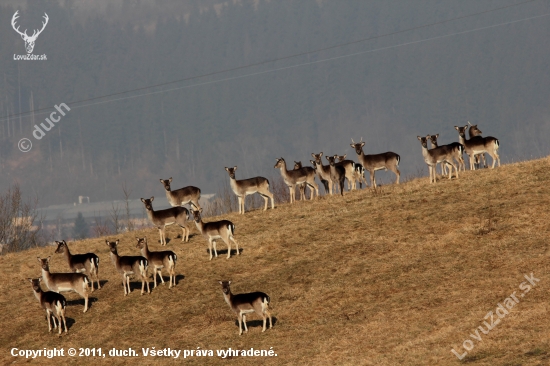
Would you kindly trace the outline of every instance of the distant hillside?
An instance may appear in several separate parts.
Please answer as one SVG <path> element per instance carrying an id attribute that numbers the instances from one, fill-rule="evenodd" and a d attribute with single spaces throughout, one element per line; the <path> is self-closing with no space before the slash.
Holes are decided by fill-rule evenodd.
<path id="1" fill-rule="evenodd" d="M 274 350 L 278 357 L 255 358 L 231 357 L 231 363 L 348 365 L 453 364 L 459 363 L 451 348 L 463 355 L 465 339 L 473 342 L 463 361 L 484 365 L 524 364 L 529 366 L 546 362 L 550 353 L 548 330 L 549 243 L 548 210 L 550 202 L 550 157 L 542 159 L 506 165 L 500 168 L 461 173 L 459 179 L 443 179 L 430 186 L 427 176 L 397 185 L 386 185 L 376 191 L 363 190 L 292 205 L 279 203 L 275 209 L 223 216 L 235 223 L 241 255 L 225 260 L 225 244 L 218 243 L 220 257 L 208 262 L 207 243 L 192 226 L 190 243 L 181 243 L 175 227 L 166 232 L 171 240 L 165 248 L 178 253 L 177 286 L 169 291 L 166 285 L 155 288 L 150 295 L 140 296 L 137 281 L 130 296 L 124 297 L 120 277 L 110 261 L 104 237 L 68 244 L 73 253 L 94 252 L 100 256 L 100 277 L 104 288 L 93 293 L 90 311 L 83 315 L 83 302 L 75 295 L 68 295 L 69 334 L 60 338 L 47 332 L 44 316 L 25 278 L 41 274 L 36 257 L 52 256 L 52 271 L 60 272 L 68 270 L 64 258 L 51 247 L 0 256 L 0 291 L 2 364 L 26 362 L 9 354 L 13 347 L 24 349 L 101 347 L 104 353 L 113 348 L 138 350 L 149 347 L 183 350 L 254 349 Z M 218 279 L 231 280 L 233 292 L 264 291 L 270 295 L 275 326 L 261 335 L 260 321 L 253 315 L 249 316 L 249 333 L 239 337 L 235 318 L 223 298 Z M 137 255 L 135 236 L 148 236 L 152 249 L 159 250 L 157 229 L 153 228 L 106 239 L 120 239 L 120 255 Z M 487 335 L 478 331 L 481 342 L 473 338 L 491 310 L 493 314 L 513 294 L 519 301 Z M 136 360 L 157 366 L 169 363 L 165 358 L 120 358 L 109 360 L 120 365 L 135 364 Z M 74 364 L 76 358 L 37 359 L 28 362 L 35 364 Z M 220 364 L 220 358 L 190 357 L 185 362 L 193 365 Z M 541 280 L 526 293 L 524 274 Z"/>

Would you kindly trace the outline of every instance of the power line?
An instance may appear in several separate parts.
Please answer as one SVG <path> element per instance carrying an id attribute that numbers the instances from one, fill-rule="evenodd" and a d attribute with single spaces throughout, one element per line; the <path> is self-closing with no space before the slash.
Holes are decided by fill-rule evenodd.
<path id="1" fill-rule="evenodd" d="M 316 53 L 382 38 L 446 23 L 475 16 L 494 12 L 509 8 L 518 6 L 533 2 L 538 0 L 528 0 L 522 2 L 480 12 L 436 22 L 402 30 L 327 47 L 311 51 L 304 52 L 283 57 L 259 62 L 195 76 L 120 92 L 105 95 L 73 102 L 71 102 L 71 109 L 101 104 L 172 91 L 177 90 L 247 77 L 309 65 L 367 53 L 374 52 L 427 41 L 471 32 L 533 19 L 548 15 L 550 14 L 546 14 L 514 21 L 452 34 L 425 39 L 356 53 L 315 61 L 249 74 L 180 87 L 142 94 L 82 105 L 73 107 L 73 105 L 111 97 L 160 87 L 182 82 L 194 80 L 229 72 L 250 68 L 293 58 Z M 50 111 L 54 107 L 46 107 L 10 115 L 6 117 L 0 118 L 1 121 L 20 116 L 43 111 Z"/>

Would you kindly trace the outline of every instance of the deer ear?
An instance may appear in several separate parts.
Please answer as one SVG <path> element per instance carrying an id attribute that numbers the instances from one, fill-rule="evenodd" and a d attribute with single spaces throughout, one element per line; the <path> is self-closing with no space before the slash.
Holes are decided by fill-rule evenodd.
<path id="1" fill-rule="evenodd" d="M 438 138 L 439 136 L 439 134 L 436 134 L 435 137 Z"/>
<path id="2" fill-rule="evenodd" d="M 141 200 L 144 204 L 145 203 L 145 199 L 143 198 L 141 198 Z"/>
<path id="3" fill-rule="evenodd" d="M 115 243 L 116 243 L 117 246 L 119 242 L 119 239 L 117 239 Z"/>
<path id="4" fill-rule="evenodd" d="M 316 158 L 315 157 L 315 154 L 313 153 L 311 153 L 312 157 Z"/>
<path id="5" fill-rule="evenodd" d="M 221 285 L 223 285 L 223 282 L 220 280 L 218 280 L 218 283 Z"/>
<path id="6" fill-rule="evenodd" d="M 365 142 L 362 142 L 361 145 L 362 148 L 365 144 Z"/>
<path id="7" fill-rule="evenodd" d="M 455 130 L 457 130 L 458 132 L 459 128 L 458 126 L 454 126 Z"/>
<path id="8" fill-rule="evenodd" d="M 344 154 L 343 157 L 343 159 L 346 159 L 347 155 L 348 154 Z"/>
<path id="9" fill-rule="evenodd" d="M 417 136 L 417 139 L 419 140 L 423 139 L 419 136 Z"/>
<path id="10" fill-rule="evenodd" d="M 172 177 L 169 178 L 169 183 L 173 182 L 172 181 Z"/>
<path id="11" fill-rule="evenodd" d="M 164 180 L 163 179 L 159 179 L 160 181 L 160 182 L 164 184 Z"/>
<path id="12" fill-rule="evenodd" d="M 229 168 L 227 167 L 225 167 L 225 170 L 229 172 Z"/>
<path id="13" fill-rule="evenodd" d="M 37 257 L 38 262 L 41 263 L 41 258 L 39 257 Z"/>
<path id="14" fill-rule="evenodd" d="M 228 281 L 229 286 L 230 285 L 232 281 Z"/>
<path id="15" fill-rule="evenodd" d="M 151 197 L 150 200 L 152 203 L 154 201 L 154 197 Z"/>

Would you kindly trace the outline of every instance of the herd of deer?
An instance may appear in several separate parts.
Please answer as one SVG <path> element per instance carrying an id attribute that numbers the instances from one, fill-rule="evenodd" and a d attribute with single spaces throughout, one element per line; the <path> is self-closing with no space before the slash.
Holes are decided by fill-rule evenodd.
<path id="1" fill-rule="evenodd" d="M 365 171 L 370 173 L 371 187 L 376 187 L 375 171 L 383 169 L 395 172 L 397 185 L 401 176 L 398 167 L 401 156 L 392 152 L 365 156 L 363 149 L 365 142 L 355 143 L 352 138 L 351 147 L 355 150 L 359 163 L 346 159 L 346 155 L 325 156 L 329 164 L 325 166 L 322 162 L 323 153 L 313 154 L 312 167 L 304 167 L 296 161 L 293 170 L 288 170 L 284 158 L 277 158 L 274 168 L 280 169 L 283 180 L 290 190 L 290 203 L 295 202 L 296 186 L 300 188 L 300 199 L 305 200 L 305 186 L 311 189 L 310 200 L 319 195 L 319 188 L 315 180 L 316 175 L 330 195 L 338 191 L 343 195 L 345 179 L 348 181 L 348 190 L 356 189 L 357 182 L 366 184 Z M 57 242 L 56 253 L 64 254 L 72 273 L 49 273 L 49 258 L 38 258 L 42 271 L 42 278 L 29 279 L 36 297 L 46 312 L 49 331 L 51 331 L 50 317 L 56 330 L 59 323 L 59 335 L 62 331 L 61 319 L 67 329 L 65 318 L 66 299 L 58 292 L 75 291 L 85 299 L 84 312 L 88 311 L 88 286 L 90 282 L 84 271 L 97 282 L 97 289 L 101 288 L 98 275 L 99 257 L 93 253 L 72 255 L 65 241 Z M 171 191 L 172 177 L 167 180 L 160 179 L 171 208 L 154 211 L 152 204 L 154 197 L 142 199 L 149 219 L 159 230 L 160 245 L 166 245 L 165 226 L 176 224 L 182 228 L 182 242 L 189 241 L 189 223 L 190 212 L 184 205 L 189 204 L 192 209 L 193 220 L 198 230 L 209 243 L 210 260 L 212 260 L 212 247 L 217 258 L 216 240 L 221 239 L 228 246 L 227 259 L 231 256 L 231 241 L 235 244 L 237 256 L 241 253 L 234 238 L 235 226 L 229 219 L 204 223 L 201 218 L 202 210 L 199 204 L 201 189 L 191 186 Z M 469 123 L 463 127 L 454 126 L 459 134 L 459 142 L 438 146 L 437 141 L 438 135 L 417 136 L 422 146 L 422 154 L 429 168 L 430 184 L 436 180 L 436 165 L 441 164 L 442 175 L 448 167 L 449 180 L 454 167 L 457 179 L 459 168 L 466 169 L 462 155 L 465 151 L 469 156 L 470 169 L 474 171 L 478 156 L 485 162 L 484 152 L 493 158 L 492 168 L 500 160 L 498 155 L 499 141 L 493 137 L 482 137 L 479 128 Z M 176 285 L 175 268 L 178 256 L 172 251 L 149 251 L 146 238 L 136 238 L 142 256 L 119 256 L 117 249 L 119 240 L 112 242 L 106 241 L 114 267 L 121 274 L 125 297 L 130 293 L 130 275 L 138 277 L 142 283 L 141 294 L 150 293 L 148 278 L 148 267 L 153 266 L 154 287 L 157 287 L 157 273 L 164 285 L 161 269 L 165 268 L 170 274 L 169 288 Z M 269 308 L 270 297 L 262 292 L 257 292 L 233 295 L 230 289 L 231 281 L 219 281 L 225 300 L 238 317 L 240 334 L 242 334 L 242 322 L 247 333 L 246 314 L 254 312 L 263 318 L 263 331 L 265 331 L 267 317 L 273 327 Z M 235 173 L 238 166 L 224 168 L 229 175 L 231 188 L 238 198 L 239 215 L 245 213 L 245 197 L 258 192 L 265 200 L 264 211 L 267 210 L 269 198 L 274 209 L 274 198 L 269 189 L 269 181 L 261 176 L 237 181 Z M 41 279 L 51 291 L 43 292 L 40 286 Z M 466 139 L 465 133 L 469 126 L 470 139 Z M 428 139 L 432 145 L 431 149 L 427 148 Z M 91 281 L 91 292 L 95 288 Z"/>

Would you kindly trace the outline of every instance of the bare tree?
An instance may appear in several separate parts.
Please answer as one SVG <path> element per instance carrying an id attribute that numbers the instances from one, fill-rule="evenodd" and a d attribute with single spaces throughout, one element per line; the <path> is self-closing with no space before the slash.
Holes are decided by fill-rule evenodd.
<path id="1" fill-rule="evenodd" d="M 4 250 L 10 252 L 24 250 L 33 247 L 38 246 L 43 239 L 39 234 L 42 226 L 42 222 L 39 218 L 36 210 L 37 200 L 31 201 L 23 201 L 22 194 L 19 186 L 16 182 L 7 192 L 0 196 L 0 243 L 3 244 Z M 37 220 L 39 225 L 35 224 Z"/>
<path id="2" fill-rule="evenodd" d="M 114 234 L 117 234 L 121 232 L 122 227 L 122 223 L 120 217 L 120 209 L 118 204 L 117 203 L 116 207 L 114 202 L 112 202 L 112 208 L 110 214 L 114 231 Z"/>
<path id="3" fill-rule="evenodd" d="M 127 186 L 125 181 L 122 185 L 122 188 L 124 195 L 126 214 L 126 223 L 127 231 L 133 231 L 135 230 L 135 226 L 133 221 L 131 219 L 130 208 L 129 204 L 131 191 Z"/>
<path id="4" fill-rule="evenodd" d="M 94 226 L 92 226 L 92 230 L 97 237 L 101 237 L 106 236 L 111 234 L 111 229 L 110 231 L 108 220 L 102 218 L 100 214 L 98 216 L 94 211 Z"/>

